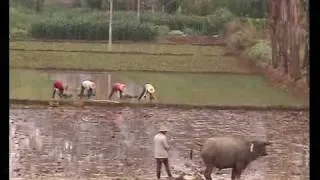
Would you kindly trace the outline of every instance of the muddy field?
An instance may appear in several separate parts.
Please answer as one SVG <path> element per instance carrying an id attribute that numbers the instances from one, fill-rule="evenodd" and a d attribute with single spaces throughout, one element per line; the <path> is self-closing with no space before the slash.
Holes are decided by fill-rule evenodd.
<path id="1" fill-rule="evenodd" d="M 168 122 L 170 129 L 168 136 L 171 147 L 170 155 L 171 165 L 176 176 L 183 172 L 192 174 L 203 169 L 197 150 L 194 152 L 195 156 L 192 162 L 188 159 L 191 141 L 195 139 L 218 135 L 233 135 L 270 141 L 274 144 L 267 148 L 271 155 L 262 158 L 252 163 L 243 174 L 242 179 L 251 180 L 271 179 L 276 180 L 300 180 L 309 179 L 309 117 L 307 112 L 259 111 L 199 110 L 189 110 L 161 108 L 106 108 L 88 107 L 83 109 L 67 108 L 28 107 L 15 105 L 11 107 L 10 114 L 10 177 L 28 179 L 47 179 L 51 177 L 70 179 L 80 179 L 113 177 L 125 175 L 142 179 L 155 179 L 155 165 L 153 157 L 152 144 L 153 137 L 157 132 L 160 123 Z M 230 178 L 230 170 L 224 170 L 218 175 L 212 175 L 217 179 L 222 180 Z"/>

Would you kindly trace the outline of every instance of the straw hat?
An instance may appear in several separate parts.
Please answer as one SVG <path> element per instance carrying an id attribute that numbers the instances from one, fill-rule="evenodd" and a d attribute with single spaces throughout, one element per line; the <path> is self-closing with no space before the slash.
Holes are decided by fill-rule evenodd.
<path id="1" fill-rule="evenodd" d="M 162 132 L 167 132 L 168 131 L 168 127 L 164 125 L 161 125 L 159 131 Z"/>

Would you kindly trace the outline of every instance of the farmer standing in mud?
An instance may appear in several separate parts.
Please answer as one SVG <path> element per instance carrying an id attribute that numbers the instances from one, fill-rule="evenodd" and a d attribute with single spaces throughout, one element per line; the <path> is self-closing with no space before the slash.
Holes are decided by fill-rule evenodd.
<path id="1" fill-rule="evenodd" d="M 52 98 L 55 98 L 56 93 L 58 90 L 58 95 L 60 98 L 64 96 L 64 91 L 68 89 L 68 86 L 63 84 L 63 83 L 62 81 L 58 81 L 58 80 L 54 82 L 53 85 L 53 89 Z"/>
<path id="2" fill-rule="evenodd" d="M 155 89 L 153 85 L 149 83 L 145 83 L 147 84 L 144 84 L 142 93 L 140 95 L 138 99 L 140 101 L 143 96 L 146 100 L 148 94 L 149 96 L 150 101 L 154 100 L 156 98 L 155 93 Z"/>
<path id="3" fill-rule="evenodd" d="M 156 161 L 156 168 L 157 178 L 160 179 L 161 170 L 162 164 L 164 164 L 166 169 L 167 175 L 170 177 L 168 178 L 172 178 L 172 174 L 171 174 L 169 166 L 168 157 L 169 146 L 167 142 L 167 139 L 166 134 L 168 130 L 165 126 L 161 126 L 159 132 L 159 133 L 154 136 L 154 154 Z"/>
<path id="4" fill-rule="evenodd" d="M 83 97 L 85 89 L 87 91 L 87 95 L 88 99 L 92 96 L 94 96 L 95 92 L 94 93 L 96 86 L 96 84 L 91 80 L 86 80 L 82 82 L 81 85 L 81 91 L 79 97 L 80 95 L 80 100 Z"/>

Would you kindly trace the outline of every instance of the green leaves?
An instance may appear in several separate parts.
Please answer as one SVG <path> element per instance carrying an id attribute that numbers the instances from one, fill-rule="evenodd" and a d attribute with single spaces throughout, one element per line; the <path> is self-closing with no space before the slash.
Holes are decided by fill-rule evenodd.
<path id="1" fill-rule="evenodd" d="M 234 18 L 234 15 L 226 8 L 219 8 L 221 9 L 217 9 L 214 14 L 208 15 L 207 18 L 208 23 L 210 26 L 212 31 L 215 31 L 217 33 L 222 33 L 224 30 L 226 24 Z"/>
<path id="2" fill-rule="evenodd" d="M 31 29 L 31 35 L 36 38 L 53 39 L 64 39 L 87 40 L 108 40 L 109 23 L 105 20 L 95 21 L 91 21 L 87 19 L 79 18 L 68 19 L 64 18 L 57 17 L 36 22 L 32 24 Z M 152 26 L 144 23 L 139 23 L 132 21 L 121 20 L 113 21 L 112 31 L 114 40 L 130 40 L 139 41 L 152 40 L 156 36 L 156 32 Z"/>

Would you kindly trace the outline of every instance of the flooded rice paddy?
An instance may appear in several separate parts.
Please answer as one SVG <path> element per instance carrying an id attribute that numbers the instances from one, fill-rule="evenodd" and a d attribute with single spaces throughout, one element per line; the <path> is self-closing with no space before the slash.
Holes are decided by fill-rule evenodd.
<path id="1" fill-rule="evenodd" d="M 140 95 L 143 83 L 151 83 L 157 88 L 157 93 L 158 101 L 162 103 L 208 105 L 302 105 L 306 105 L 308 100 L 298 98 L 271 86 L 266 80 L 258 75 L 211 74 L 185 73 L 164 73 L 130 72 L 113 72 L 109 73 L 105 72 L 83 72 L 75 71 L 71 72 L 63 71 L 40 71 L 32 70 L 10 69 L 10 98 L 27 99 L 49 99 L 52 93 L 52 82 L 55 80 L 61 80 L 69 86 L 67 92 L 73 94 L 74 99 L 78 97 L 81 82 L 85 80 L 91 79 L 95 81 L 97 86 L 95 99 L 102 100 L 106 100 L 110 92 L 110 84 L 117 82 L 121 82 L 127 85 L 126 93 L 136 96 Z M 131 102 L 137 102 L 136 100 L 130 99 Z M 113 98 L 117 98 L 116 94 Z"/>
<path id="2" fill-rule="evenodd" d="M 58 179 L 87 179 L 91 178 L 102 179 L 109 177 L 124 176 L 136 177 L 140 179 L 155 179 L 155 163 L 153 157 L 152 142 L 153 136 L 157 133 L 159 125 L 165 122 L 169 124 L 168 138 L 171 146 L 170 155 L 170 161 L 175 177 L 183 173 L 192 174 L 204 170 L 198 153 L 195 149 L 193 161 L 188 159 L 192 140 L 221 135 L 232 135 L 270 141 L 274 144 L 268 147 L 269 155 L 253 162 L 243 173 L 242 179 L 251 180 L 304 180 L 309 179 L 309 116 L 307 112 L 261 111 L 217 110 L 186 110 L 170 108 L 143 108 L 87 107 L 82 109 L 76 108 L 68 108 L 26 107 L 18 105 L 12 105 L 10 112 L 10 177 L 26 179 L 47 179 L 54 177 Z M 221 173 L 211 175 L 216 179 L 222 180 L 230 178 L 230 170 L 222 170 Z"/>

